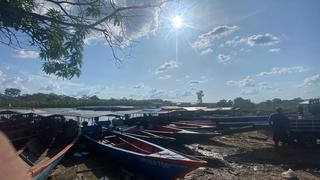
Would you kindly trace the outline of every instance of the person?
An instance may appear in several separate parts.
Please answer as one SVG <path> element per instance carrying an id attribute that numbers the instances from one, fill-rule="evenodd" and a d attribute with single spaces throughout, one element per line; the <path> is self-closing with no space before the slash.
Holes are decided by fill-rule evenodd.
<path id="1" fill-rule="evenodd" d="M 273 139 L 275 144 L 275 147 L 278 148 L 280 140 L 283 143 L 288 143 L 288 135 L 289 125 L 289 121 L 288 117 L 283 114 L 283 110 L 280 107 L 276 109 L 276 113 L 271 114 L 269 118 L 269 125 L 272 126 L 273 135 Z"/>
<path id="2" fill-rule="evenodd" d="M 0 130 L 0 179 L 21 180 L 21 179 L 26 180 L 30 180 L 32 179 L 26 168 L 24 164 L 17 154 L 17 153 L 7 137 Z"/>

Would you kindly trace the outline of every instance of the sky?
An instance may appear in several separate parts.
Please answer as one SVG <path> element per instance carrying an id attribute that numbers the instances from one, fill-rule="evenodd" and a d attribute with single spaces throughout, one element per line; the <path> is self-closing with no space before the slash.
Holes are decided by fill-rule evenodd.
<path id="1" fill-rule="evenodd" d="M 22 49 L 14 49 L 0 44 L 0 91 L 10 87 L 22 89 L 22 94 L 29 93 L 52 93 L 69 95 L 76 97 L 96 95 L 101 98 L 163 99 L 177 102 L 197 102 L 196 92 L 200 90 L 204 92 L 203 102 L 216 102 L 222 99 L 233 99 L 237 97 L 248 98 L 255 102 L 259 102 L 274 98 L 289 99 L 298 97 L 305 98 L 320 97 L 320 10 L 320 1 L 314 0 L 282 0 L 259 1 L 253 0 L 207 0 L 197 1 L 188 0 L 171 2 L 161 10 L 146 10 L 139 12 L 145 16 L 131 19 L 125 31 L 128 41 L 123 43 L 126 54 L 123 58 L 121 63 L 116 63 L 108 46 L 100 35 L 90 34 L 85 41 L 84 56 L 81 76 L 66 80 L 52 76 L 45 75 L 41 70 L 42 61 L 39 57 L 37 49 L 27 46 Z M 178 15 L 182 22 L 179 28 L 175 27 L 172 21 Z"/>

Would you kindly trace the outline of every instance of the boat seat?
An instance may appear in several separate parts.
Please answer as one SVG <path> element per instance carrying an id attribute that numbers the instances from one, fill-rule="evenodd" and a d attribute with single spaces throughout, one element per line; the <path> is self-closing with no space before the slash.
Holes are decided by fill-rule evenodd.
<path id="1" fill-rule="evenodd" d="M 123 147 L 127 144 L 125 142 L 121 142 L 123 143 L 111 144 L 115 147 Z"/>
<path id="2" fill-rule="evenodd" d="M 103 140 L 104 139 L 108 139 L 117 137 L 114 135 L 110 135 L 108 136 L 104 136 Z"/>

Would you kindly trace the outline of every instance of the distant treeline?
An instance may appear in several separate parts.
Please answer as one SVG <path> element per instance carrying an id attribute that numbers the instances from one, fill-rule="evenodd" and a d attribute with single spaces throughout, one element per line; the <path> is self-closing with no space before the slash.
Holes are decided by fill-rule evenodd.
<path id="1" fill-rule="evenodd" d="M 177 104 L 172 102 L 159 99 L 139 100 L 129 99 L 125 98 L 119 99 L 101 99 L 96 96 L 90 96 L 92 97 L 85 96 L 78 98 L 68 96 L 64 95 L 38 93 L 32 94 L 26 94 L 20 95 L 21 91 L 18 89 L 13 88 L 9 88 L 4 91 L 4 94 L 0 94 L 0 107 L 4 108 L 8 107 L 9 103 L 12 107 L 43 108 L 50 107 L 66 107 L 89 106 L 116 106 L 123 105 L 127 106 L 148 107 L 156 107 L 172 105 L 177 105 Z M 274 111 L 277 107 L 281 107 L 288 112 L 296 112 L 299 103 L 303 101 L 301 98 L 297 98 L 290 100 L 282 100 L 278 98 L 273 99 L 258 103 L 253 103 L 250 99 L 246 99 L 239 97 L 232 100 L 227 100 L 223 99 L 215 103 L 205 103 L 201 104 L 185 103 L 179 103 L 178 105 L 183 106 L 196 106 L 219 107 L 237 107 L 244 111 L 252 112 L 261 111 Z"/>
<path id="2" fill-rule="evenodd" d="M 153 106 L 169 105 L 173 104 L 169 101 L 164 101 L 160 99 L 140 100 L 128 99 L 124 98 L 120 99 L 100 99 L 96 96 L 88 97 L 77 98 L 64 95 L 57 95 L 52 93 L 48 94 L 38 93 L 33 94 L 25 94 L 18 96 L 7 96 L 0 93 L 0 107 L 8 107 L 9 103 L 13 107 L 24 107 L 35 108 L 58 107 L 67 107 L 90 106 L 116 106 L 120 105 L 131 106 L 146 107 Z"/>

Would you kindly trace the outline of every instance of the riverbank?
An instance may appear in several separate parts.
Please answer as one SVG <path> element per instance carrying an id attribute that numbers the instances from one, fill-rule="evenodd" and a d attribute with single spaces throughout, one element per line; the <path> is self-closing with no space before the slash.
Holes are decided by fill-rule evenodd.
<path id="1" fill-rule="evenodd" d="M 300 179 L 320 179 L 320 146 L 313 149 L 303 149 L 295 145 L 281 148 L 278 151 L 273 148 L 273 142 L 269 132 L 265 131 L 254 131 L 250 132 L 215 137 L 205 142 L 192 144 L 172 145 L 168 145 L 173 149 L 177 150 L 180 152 L 196 156 L 209 162 L 204 166 L 192 172 L 182 179 L 188 180 L 193 179 L 281 179 L 281 173 L 291 168 L 295 171 Z M 81 152 L 76 148 L 75 151 L 68 154 L 56 168 L 49 178 L 54 179 L 80 179 L 84 178 L 91 179 L 99 179 L 103 178 L 110 179 L 128 179 L 132 178 L 149 179 L 141 175 L 137 175 L 124 168 L 120 167 L 99 155 L 95 153 L 78 157 L 73 156 L 75 152 Z"/>

